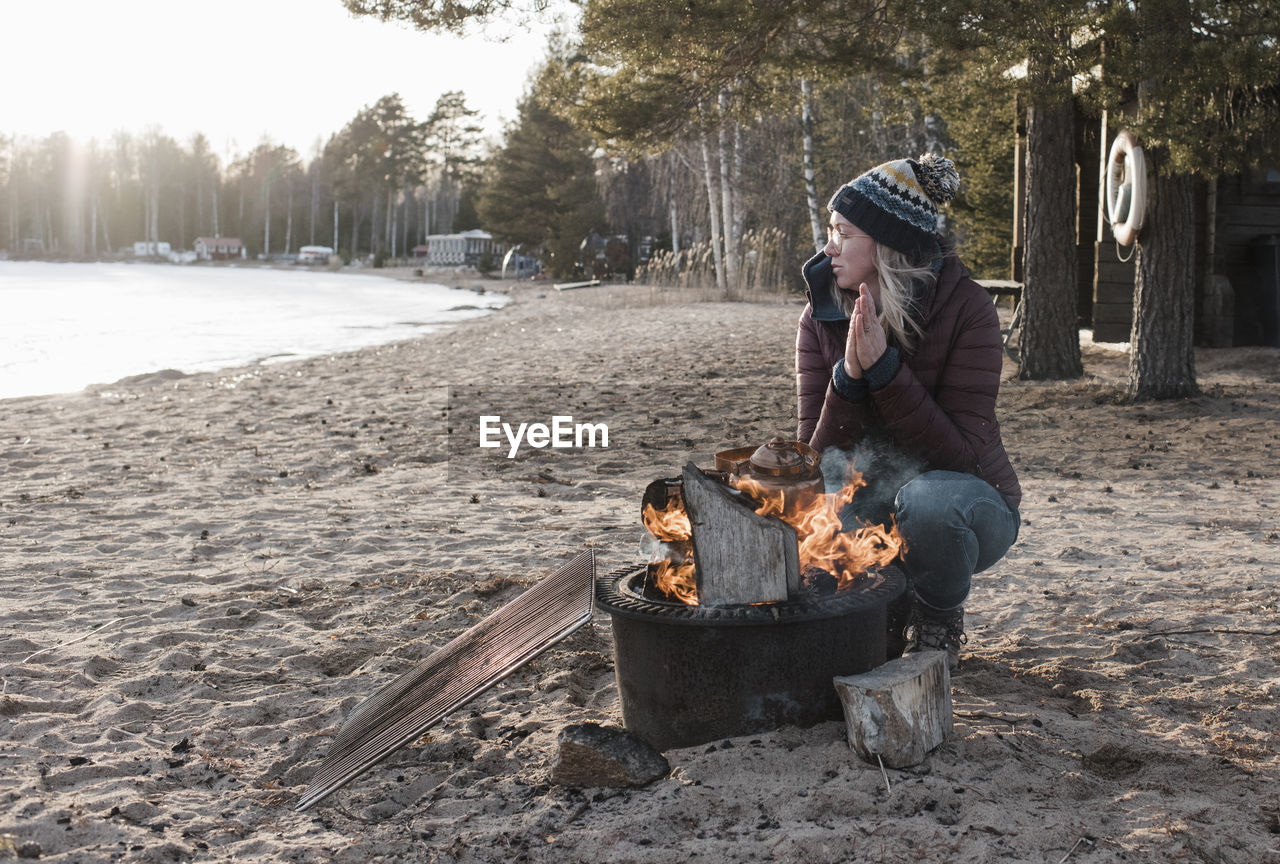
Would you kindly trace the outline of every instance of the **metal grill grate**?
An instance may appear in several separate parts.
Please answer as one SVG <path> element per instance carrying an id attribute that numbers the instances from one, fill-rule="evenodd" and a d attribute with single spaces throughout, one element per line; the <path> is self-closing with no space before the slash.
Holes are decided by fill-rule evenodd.
<path id="1" fill-rule="evenodd" d="M 383 687 L 361 705 L 347 719 L 307 790 L 300 798 L 296 810 L 306 810 L 424 732 L 443 718 L 590 620 L 595 570 L 594 553 L 589 549 L 432 654 L 418 666 Z"/>

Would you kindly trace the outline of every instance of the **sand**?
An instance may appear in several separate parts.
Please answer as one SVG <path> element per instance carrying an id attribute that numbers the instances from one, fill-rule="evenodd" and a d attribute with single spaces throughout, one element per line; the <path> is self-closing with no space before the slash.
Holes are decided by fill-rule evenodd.
<path id="1" fill-rule="evenodd" d="M 1004 383 L 1000 405 L 1005 437 L 1025 490 L 1022 536 L 1007 558 L 975 581 L 962 674 L 954 679 L 955 735 L 917 768 L 882 774 L 850 753 L 839 721 L 668 752 L 672 774 L 640 790 L 582 790 L 548 784 L 559 729 L 576 722 L 620 723 L 608 617 L 592 623 L 310 812 L 292 810 L 346 714 L 367 696 L 589 544 L 605 572 L 640 561 L 638 505 L 645 484 L 728 446 L 759 442 L 794 429 L 792 358 L 798 303 L 655 303 L 647 289 L 603 288 L 564 293 L 523 285 L 503 312 L 413 341 L 341 355 L 202 375 L 156 374 L 67 395 L 0 401 L 0 858 L 18 851 L 53 861 L 890 861 L 1280 862 L 1280 649 L 1280 480 L 1280 350 L 1249 348 L 1200 352 L 1201 397 L 1132 407 L 1120 404 L 1125 355 L 1087 345 L 1085 379 L 1068 383 Z M 508 419 L 544 422 L 557 413 L 609 424 L 609 449 L 484 451 L 444 413 L 491 403 Z"/>

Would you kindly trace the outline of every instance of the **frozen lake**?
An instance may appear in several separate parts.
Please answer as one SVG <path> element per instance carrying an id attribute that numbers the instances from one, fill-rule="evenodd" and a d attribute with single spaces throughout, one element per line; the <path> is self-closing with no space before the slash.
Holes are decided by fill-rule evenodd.
<path id="1" fill-rule="evenodd" d="M 81 390 L 89 384 L 113 382 L 123 377 L 167 369 L 195 372 L 332 353 L 411 338 L 447 324 L 484 314 L 506 302 L 506 297 L 370 275 L 245 267 L 184 267 L 150 264 L 66 264 L 0 261 L 0 398 Z"/>

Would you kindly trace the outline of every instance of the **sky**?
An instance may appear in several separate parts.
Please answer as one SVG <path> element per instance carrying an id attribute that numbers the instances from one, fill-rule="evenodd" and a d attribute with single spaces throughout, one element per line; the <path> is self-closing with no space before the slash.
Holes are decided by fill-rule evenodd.
<path id="1" fill-rule="evenodd" d="M 59 130 L 79 140 L 106 139 L 117 129 L 137 134 L 153 124 L 181 142 L 202 131 L 223 158 L 250 151 L 265 136 L 310 158 L 316 142 L 339 130 L 362 107 L 398 91 L 414 118 L 426 119 L 442 92 L 464 90 L 469 107 L 481 110 L 486 132 L 496 139 L 516 113 L 516 104 L 542 57 L 554 22 L 537 21 L 526 28 L 493 26 L 465 37 L 425 34 L 398 24 L 350 16 L 340 0 L 218 0 L 208 3 L 162 0 L 0 0 L 0 133 L 42 138 Z"/>

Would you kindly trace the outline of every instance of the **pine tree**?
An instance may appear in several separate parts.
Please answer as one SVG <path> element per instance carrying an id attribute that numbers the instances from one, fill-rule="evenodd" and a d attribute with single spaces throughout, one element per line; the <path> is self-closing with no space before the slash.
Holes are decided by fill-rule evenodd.
<path id="1" fill-rule="evenodd" d="M 450 91 L 441 95 L 425 124 L 426 151 L 432 164 L 434 205 L 433 210 L 437 215 L 437 225 L 432 226 L 433 233 L 452 233 L 459 215 L 464 187 L 474 180 L 481 158 L 483 128 L 479 122 L 480 112 L 466 107 L 465 96 L 461 91 Z"/>
<path id="2" fill-rule="evenodd" d="M 529 92 L 519 102 L 516 121 L 508 128 L 503 146 L 491 158 L 479 198 L 479 213 L 496 237 L 507 243 L 523 245 L 527 250 L 537 251 L 548 270 L 557 276 L 573 276 L 578 262 L 580 244 L 587 234 L 603 225 L 603 208 L 596 191 L 592 153 L 594 145 L 591 139 L 549 106 L 547 96 L 564 70 L 560 62 L 552 59 L 543 67 Z"/>

